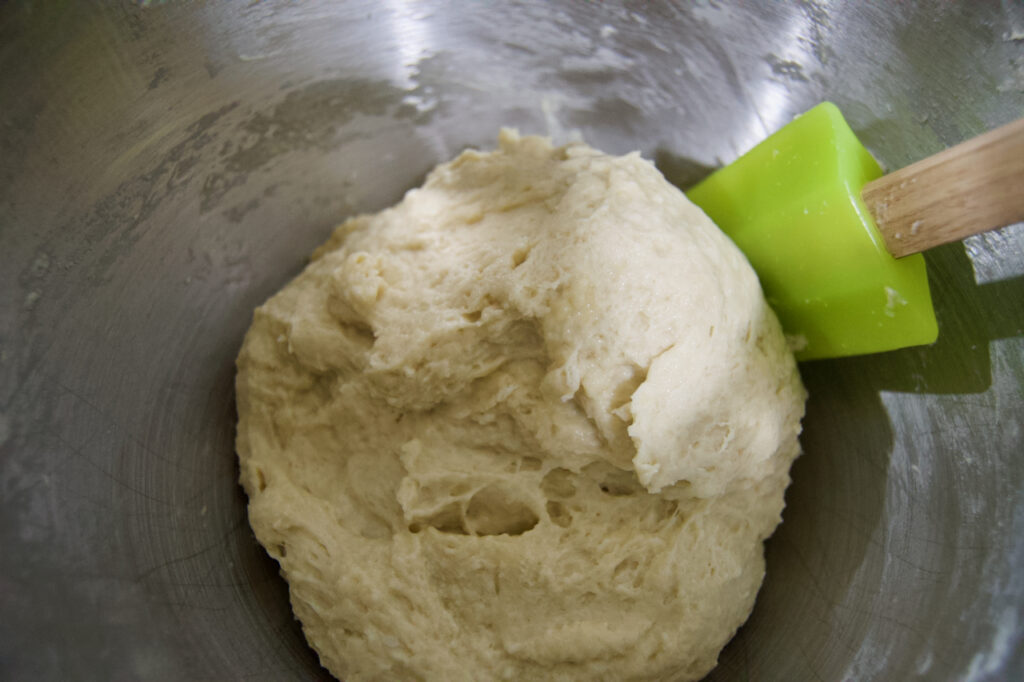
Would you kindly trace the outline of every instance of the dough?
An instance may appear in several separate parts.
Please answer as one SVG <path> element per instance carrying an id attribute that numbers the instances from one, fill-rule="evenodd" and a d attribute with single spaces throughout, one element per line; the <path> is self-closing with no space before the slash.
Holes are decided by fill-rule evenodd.
<path id="1" fill-rule="evenodd" d="M 805 399 L 792 355 L 746 259 L 706 216 L 637 154 L 612 158 L 580 143 L 555 149 L 546 139 L 503 131 L 495 152 L 468 151 L 440 166 L 394 208 L 348 220 L 317 250 L 305 271 L 256 311 L 238 360 L 238 452 L 252 529 L 288 579 L 293 608 L 324 666 L 344 680 L 698 680 L 715 665 L 718 652 L 748 616 L 764 574 L 762 542 L 778 524 Z"/>

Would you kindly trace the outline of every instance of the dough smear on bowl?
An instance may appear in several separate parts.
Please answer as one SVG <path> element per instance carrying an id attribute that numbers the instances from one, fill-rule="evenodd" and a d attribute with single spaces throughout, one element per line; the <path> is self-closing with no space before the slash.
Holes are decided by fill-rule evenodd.
<path id="1" fill-rule="evenodd" d="M 344 680 L 566 680 L 699 679 L 715 665 L 718 653 L 749 614 L 764 574 L 762 543 L 778 524 L 806 397 L 792 356 L 747 260 L 707 217 L 637 154 L 611 157 L 580 143 L 555 149 L 546 139 L 503 131 L 497 152 L 468 151 L 436 169 L 395 207 L 342 223 L 300 275 L 257 310 L 238 359 L 238 451 L 252 529 L 287 578 L 294 611 L 326 668 Z"/>

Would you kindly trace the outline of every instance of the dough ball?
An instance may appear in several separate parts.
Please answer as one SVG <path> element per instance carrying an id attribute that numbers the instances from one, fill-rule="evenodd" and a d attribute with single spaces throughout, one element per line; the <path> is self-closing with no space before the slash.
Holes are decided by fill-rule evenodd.
<path id="1" fill-rule="evenodd" d="M 748 616 L 764 574 L 762 542 L 778 524 L 805 398 L 791 353 L 746 259 L 707 217 L 637 154 L 612 158 L 580 143 L 554 149 L 547 140 L 503 131 L 496 152 L 468 151 L 437 168 L 397 206 L 343 223 L 298 277 L 256 311 L 238 360 L 238 452 L 252 527 L 287 579 L 294 611 L 326 668 L 344 680 L 566 680 L 699 679 L 714 666 L 719 651 Z"/>

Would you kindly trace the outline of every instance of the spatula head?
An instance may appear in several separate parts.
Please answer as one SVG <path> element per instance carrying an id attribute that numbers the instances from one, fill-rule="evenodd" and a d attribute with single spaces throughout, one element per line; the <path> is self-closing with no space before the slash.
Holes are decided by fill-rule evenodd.
<path id="1" fill-rule="evenodd" d="M 797 359 L 804 360 L 872 353 L 934 342 L 938 334 L 923 258 L 918 254 L 896 260 L 889 254 L 860 193 L 866 183 L 882 175 L 882 169 L 858 140 L 835 105 L 825 102 L 803 114 L 725 168 L 718 170 L 687 193 L 743 251 L 759 276 L 767 299 L 778 315 L 785 331 L 794 341 Z"/>

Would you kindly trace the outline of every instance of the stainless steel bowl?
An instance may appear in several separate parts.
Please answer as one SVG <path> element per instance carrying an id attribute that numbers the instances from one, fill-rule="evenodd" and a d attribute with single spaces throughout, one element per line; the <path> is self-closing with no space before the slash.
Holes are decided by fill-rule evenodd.
<path id="1" fill-rule="evenodd" d="M 12 680 L 276 680 L 325 678 L 290 614 L 284 583 L 249 531 L 233 453 L 233 360 L 253 309 L 300 270 L 306 255 L 342 217 L 392 204 L 431 167 L 469 145 L 491 145 L 500 124 L 564 138 L 576 134 L 612 153 L 640 148 L 681 185 L 737 155 L 789 118 L 824 98 L 835 100 L 883 163 L 894 168 L 1024 114 L 1024 6 L 1017 2 L 734 2 L 659 3 L 375 1 L 337 3 L 107 2 L 8 0 L 0 9 L 0 675 Z M 767 548 L 769 573 L 754 614 L 723 654 L 712 680 L 1024 679 L 1024 224 L 927 254 L 941 334 L 936 346 L 801 367 L 810 395 L 802 457 L 795 466 L 784 523 Z"/>

